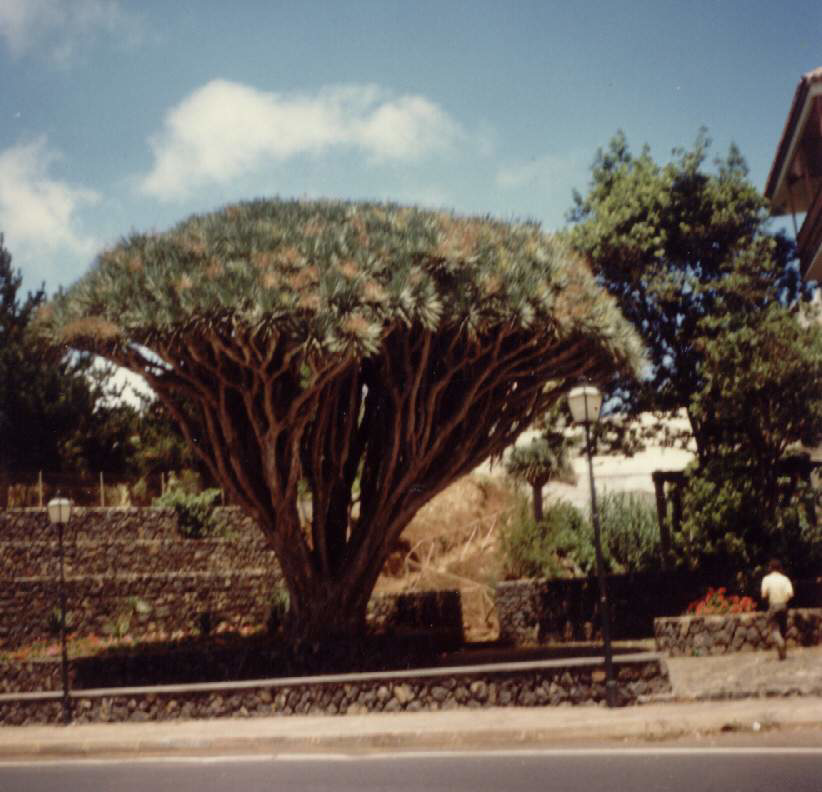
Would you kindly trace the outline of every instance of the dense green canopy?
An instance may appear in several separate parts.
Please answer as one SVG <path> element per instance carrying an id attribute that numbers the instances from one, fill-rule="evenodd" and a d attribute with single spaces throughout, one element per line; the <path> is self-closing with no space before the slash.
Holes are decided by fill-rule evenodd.
<path id="1" fill-rule="evenodd" d="M 735 146 L 708 166 L 709 140 L 703 131 L 690 150 L 676 150 L 670 163 L 657 163 L 646 148 L 634 156 L 621 132 L 594 159 L 589 193 L 577 196 L 571 217 L 576 223 L 569 235 L 574 248 L 589 258 L 600 283 L 612 294 L 646 343 L 651 363 L 647 376 L 638 381 L 614 382 L 608 395 L 619 411 L 634 417 L 645 411 L 687 411 L 696 447 L 698 466 L 691 471 L 685 503 L 687 530 L 676 538 L 691 537 L 687 553 L 693 563 L 712 555 L 719 568 L 750 573 L 773 554 L 810 557 L 804 549 L 814 546 L 814 536 L 785 479 L 783 461 L 798 442 L 816 446 L 822 431 L 822 336 L 818 321 L 803 310 L 812 288 L 801 280 L 794 244 L 771 225 L 768 204 L 748 178 L 746 163 Z M 809 527 L 804 539 L 785 528 L 790 523 Z M 812 497 L 803 485 L 797 492 Z"/>
<path id="2" fill-rule="evenodd" d="M 616 363 L 636 366 L 640 345 L 612 302 L 597 289 L 584 266 L 534 224 L 515 224 L 381 204 L 258 200 L 188 219 L 167 233 L 134 234 L 100 257 L 90 272 L 51 305 L 49 320 L 57 339 L 82 346 L 98 341 L 106 345 L 117 340 L 144 343 L 232 323 L 256 332 L 285 334 L 312 352 L 364 355 L 375 353 L 387 328 L 397 321 L 410 325 L 417 322 L 428 329 L 457 324 L 473 335 L 503 322 L 554 336 L 589 334 Z"/>
<path id="3" fill-rule="evenodd" d="M 96 351 L 143 374 L 230 497 L 258 521 L 278 555 L 291 595 L 291 622 L 306 636 L 330 630 L 351 633 L 363 622 L 367 600 L 388 553 L 418 509 L 444 487 L 508 445 L 580 377 L 601 381 L 641 366 L 641 347 L 636 335 L 578 257 L 533 224 L 513 224 L 391 205 L 259 200 L 190 219 L 165 234 L 136 234 L 102 256 L 87 275 L 48 306 L 40 323 L 53 342 Z M 306 525 L 297 506 L 301 491 L 311 493 L 310 525 Z"/>
<path id="4" fill-rule="evenodd" d="M 704 385 L 705 340 L 715 335 L 707 326 L 714 318 L 732 312 L 742 317 L 754 316 L 771 304 L 792 305 L 802 291 L 793 245 L 783 235 L 770 229 L 767 204 L 747 176 L 747 165 L 734 145 L 725 158 L 717 159 L 712 170 L 706 167 L 710 142 L 703 130 L 690 150 L 675 150 L 672 162 L 657 164 L 647 147 L 634 156 L 623 133 L 618 133 L 593 161 L 591 185 L 585 197 L 577 193 L 570 219 L 576 223 L 568 236 L 574 249 L 589 258 L 600 283 L 615 297 L 623 313 L 643 337 L 651 361 L 647 377 L 615 385 L 609 394 L 619 411 L 636 416 L 645 411 L 672 412 L 687 409 L 700 460 L 706 458 L 715 439 L 726 432 L 712 411 L 697 412 L 691 402 Z"/>
<path id="5" fill-rule="evenodd" d="M 105 371 L 95 367 L 90 355 L 63 355 L 39 344 L 30 332 L 35 315 L 46 300 L 44 287 L 21 298 L 22 274 L 12 266 L 12 257 L 0 232 L 0 507 L 5 505 L 8 493 L 7 481 L 22 481 L 39 471 L 79 474 L 102 470 L 110 474 L 122 475 L 132 455 L 130 439 L 133 412 L 128 405 L 112 405 Z"/>

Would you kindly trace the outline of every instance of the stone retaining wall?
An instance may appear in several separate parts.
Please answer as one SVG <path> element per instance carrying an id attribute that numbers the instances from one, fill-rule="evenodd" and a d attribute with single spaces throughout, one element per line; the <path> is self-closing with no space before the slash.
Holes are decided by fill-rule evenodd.
<path id="1" fill-rule="evenodd" d="M 377 634 L 393 634 L 397 635 L 418 634 L 425 634 L 431 642 L 441 650 L 448 650 L 456 648 L 464 642 L 461 593 L 457 590 L 442 590 L 440 591 L 425 591 L 394 594 L 374 594 L 368 603 L 367 618 L 370 629 Z"/>
<path id="2" fill-rule="evenodd" d="M 256 524 L 236 508 L 219 508 L 215 510 L 216 536 L 197 539 L 187 539 L 178 532 L 176 515 L 172 509 L 138 508 L 112 509 L 83 509 L 77 508 L 64 531 L 65 572 L 67 576 L 92 575 L 165 574 L 183 569 L 188 572 L 222 572 L 247 568 L 270 568 L 276 566 L 275 555 Z M 58 557 L 57 531 L 49 522 L 44 510 L 0 510 L 0 578 L 56 578 Z"/>
<path id="3" fill-rule="evenodd" d="M 197 634 L 206 624 L 212 629 L 220 624 L 234 630 L 265 625 L 274 591 L 283 585 L 277 559 L 256 524 L 236 508 L 218 508 L 214 514 L 218 538 L 189 539 L 178 533 L 176 515 L 172 509 L 136 508 L 112 509 L 76 509 L 64 531 L 64 547 L 68 625 L 76 634 L 105 636 L 129 634 L 137 640 L 159 634 Z M 44 510 L 0 510 L 0 649 L 11 650 L 34 643 L 53 641 L 57 635 L 59 566 L 57 532 Z M 446 647 L 462 642 L 463 630 L 459 592 L 417 592 L 412 594 L 375 596 L 369 606 L 369 620 L 378 632 L 428 630 Z"/>
<path id="4" fill-rule="evenodd" d="M 550 641 L 586 641 L 599 636 L 601 622 L 598 581 L 595 577 L 582 578 L 517 580 L 498 583 L 495 592 L 501 639 L 521 646 Z M 707 578 L 703 573 L 678 570 L 665 573 L 657 572 L 607 576 L 607 583 L 612 637 L 616 639 L 650 638 L 654 633 L 654 619 L 668 614 L 685 613 L 689 604 L 703 597 L 708 588 L 723 585 L 716 577 Z M 798 608 L 815 608 L 822 605 L 822 586 L 819 579 L 793 581 L 796 595 L 792 603 Z M 727 585 L 728 592 L 734 590 L 732 585 Z M 757 600 L 755 591 L 749 593 Z"/>
<path id="5" fill-rule="evenodd" d="M 596 704 L 605 700 L 605 672 L 601 658 L 376 673 L 266 680 L 241 683 L 75 691 L 70 694 L 74 720 L 81 723 L 288 715 L 323 714 L 331 715 L 509 706 L 548 706 Z M 615 671 L 619 704 L 633 704 L 645 697 L 671 692 L 665 662 L 655 654 L 615 657 Z M 61 698 L 59 692 L 22 695 L 0 695 L 0 724 L 17 725 L 61 722 Z"/>
<path id="6" fill-rule="evenodd" d="M 654 635 L 657 649 L 671 656 L 724 654 L 734 652 L 772 649 L 767 614 L 762 612 L 704 616 L 664 617 L 654 619 Z M 822 609 L 818 608 L 788 610 L 787 646 L 814 646 L 822 644 Z"/>
<path id="7" fill-rule="evenodd" d="M 221 623 L 234 630 L 264 624 L 268 616 L 272 593 L 281 582 L 277 569 L 264 572 L 250 570 L 230 573 L 98 576 L 66 579 L 67 623 L 71 632 L 84 636 L 91 635 L 143 639 L 162 634 L 198 634 L 206 621 L 213 627 Z M 55 581 L 39 579 L 18 579 L 10 587 L 0 582 L 0 648 L 9 650 L 35 643 L 55 641 L 58 636 L 58 587 Z"/>
<path id="8" fill-rule="evenodd" d="M 112 646 L 94 653 L 68 656 L 68 672 L 71 690 L 103 688 L 140 687 L 174 684 L 227 683 L 258 679 L 320 673 L 320 669 L 333 669 L 336 674 L 349 671 L 368 672 L 421 668 L 435 665 L 443 655 L 443 648 L 435 634 L 409 631 L 372 635 L 360 649 L 329 644 L 320 656 L 295 658 L 285 644 L 261 632 L 247 636 L 215 636 L 205 639 L 188 639 L 175 644 L 145 644 Z M 44 692 L 62 689 L 59 643 L 55 643 L 47 656 L 0 655 L 0 693 Z"/>
<path id="9" fill-rule="evenodd" d="M 64 558 L 67 623 L 73 632 L 83 635 L 147 637 L 154 634 L 197 633 L 205 624 L 236 629 L 265 623 L 274 590 L 283 584 L 274 554 L 255 525 L 236 509 L 218 509 L 215 516 L 222 538 L 186 539 L 177 530 L 177 517 L 172 509 L 126 509 L 76 509 L 64 531 Z M 57 636 L 59 563 L 57 533 L 43 510 L 10 510 L 0 512 L 0 649 L 12 649 L 34 643 L 52 641 Z"/>
<path id="10" fill-rule="evenodd" d="M 561 579 L 528 579 L 502 582 L 497 585 L 495 593 L 497 611 L 500 627 L 500 638 L 518 645 L 526 645 L 544 642 L 585 641 L 599 638 L 601 634 L 600 596 L 598 580 L 594 577 Z M 648 638 L 653 634 L 653 618 L 657 615 L 680 612 L 703 591 L 702 583 L 681 575 L 667 576 L 651 573 L 628 575 L 610 575 L 607 579 L 612 639 Z"/>

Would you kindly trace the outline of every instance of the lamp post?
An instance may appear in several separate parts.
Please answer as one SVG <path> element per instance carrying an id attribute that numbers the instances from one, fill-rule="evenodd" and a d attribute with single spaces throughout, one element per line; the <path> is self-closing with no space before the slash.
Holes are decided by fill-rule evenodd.
<path id="1" fill-rule="evenodd" d="M 617 690 L 613 670 L 613 661 L 610 634 L 610 617 L 601 541 L 601 530 L 596 501 L 590 431 L 590 426 L 598 420 L 602 402 L 602 393 L 596 388 L 589 385 L 573 388 L 568 395 L 568 403 L 574 421 L 584 425 L 590 486 L 591 512 L 594 529 L 594 538 L 597 574 L 599 587 L 606 681 L 606 701 L 609 708 L 617 705 Z"/>
<path id="2" fill-rule="evenodd" d="M 59 601 L 61 652 L 62 700 L 63 723 L 67 724 L 71 723 L 72 717 L 69 693 L 69 683 L 66 629 L 66 601 L 64 571 L 64 529 L 71 516 L 72 505 L 70 500 L 58 496 L 48 502 L 47 507 L 49 521 L 58 528 L 59 574 Z"/>

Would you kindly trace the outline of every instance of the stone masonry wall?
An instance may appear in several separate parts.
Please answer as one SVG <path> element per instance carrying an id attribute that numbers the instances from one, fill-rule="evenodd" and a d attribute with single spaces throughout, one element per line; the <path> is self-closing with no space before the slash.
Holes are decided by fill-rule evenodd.
<path id="1" fill-rule="evenodd" d="M 602 703 L 605 697 L 605 672 L 601 659 L 538 662 L 304 678 L 267 680 L 221 685 L 192 685 L 71 692 L 71 705 L 75 722 L 83 723 L 234 717 L 263 717 L 277 715 L 326 714 L 331 715 L 509 706 L 552 706 Z M 646 697 L 670 692 L 670 683 L 664 663 L 658 656 L 648 654 L 615 658 L 615 673 L 619 704 L 633 704 Z M 0 724 L 23 725 L 61 721 L 61 696 L 57 693 L 0 696 Z"/>
<path id="2" fill-rule="evenodd" d="M 654 635 L 657 649 L 671 656 L 723 654 L 733 652 L 773 649 L 767 615 L 762 612 L 705 616 L 663 617 L 654 620 Z M 822 644 L 822 609 L 803 609 L 788 610 L 787 643 L 789 647 L 802 646 L 814 646 Z"/>
<path id="3" fill-rule="evenodd" d="M 595 577 L 584 578 L 519 580 L 502 582 L 497 585 L 495 593 L 501 640 L 521 645 L 537 644 L 541 642 L 580 641 L 596 638 L 600 631 L 601 620 L 598 582 Z M 685 571 L 673 571 L 666 573 L 643 573 L 607 576 L 607 583 L 612 637 L 616 639 L 650 638 L 654 633 L 655 618 L 686 612 L 689 604 L 703 596 L 708 587 L 720 585 L 715 579 Z M 797 608 L 813 608 L 822 605 L 820 580 L 793 581 L 796 593 L 793 603 Z"/>
<path id="4" fill-rule="evenodd" d="M 597 638 L 601 629 L 600 596 L 598 580 L 594 577 L 563 579 L 528 579 L 502 582 L 497 585 L 495 595 L 501 639 L 518 644 L 533 644 L 542 642 L 583 641 Z M 612 638 L 621 639 L 647 638 L 653 634 L 653 618 L 658 615 L 683 612 L 689 603 L 703 592 L 702 582 L 681 575 L 636 574 L 632 575 L 610 575 L 607 579 Z"/>
<path id="5" fill-rule="evenodd" d="M 283 582 L 274 555 L 256 526 L 236 509 L 218 510 L 221 538 L 187 539 L 177 532 L 175 513 L 168 509 L 128 509 L 77 509 L 64 530 L 65 584 L 69 629 L 79 634 L 147 636 L 160 633 L 195 632 L 205 619 L 234 628 L 264 623 L 274 589 Z M 54 640 L 57 625 L 59 564 L 57 529 L 49 523 L 44 510 L 12 510 L 0 512 L 0 648 L 10 649 L 36 642 Z"/>
<path id="6" fill-rule="evenodd" d="M 121 509 L 76 509 L 64 531 L 65 585 L 69 628 L 78 634 L 150 636 L 197 633 L 204 624 L 238 629 L 265 624 L 274 590 L 283 584 L 275 556 L 255 523 L 235 508 L 217 509 L 217 537 L 190 539 L 179 534 L 173 509 Z M 59 561 L 57 531 L 43 510 L 0 510 L 0 649 L 13 649 L 33 643 L 53 641 L 57 634 Z M 433 629 L 446 644 L 462 641 L 462 619 L 459 592 L 420 592 L 415 594 L 374 597 L 369 608 L 371 621 L 379 631 Z"/>
<path id="7" fill-rule="evenodd" d="M 259 572 L 252 570 L 209 574 L 180 572 L 164 575 L 127 574 L 114 577 L 99 575 L 68 578 L 66 582 L 67 620 L 70 632 L 81 635 L 145 638 L 197 633 L 205 621 L 214 626 L 221 623 L 232 629 L 258 626 L 266 622 L 273 589 L 281 583 L 277 571 Z M 35 643 L 54 641 L 58 636 L 58 587 L 55 581 L 39 579 L 17 579 L 10 587 L 0 580 L 0 648 L 11 649 Z"/>

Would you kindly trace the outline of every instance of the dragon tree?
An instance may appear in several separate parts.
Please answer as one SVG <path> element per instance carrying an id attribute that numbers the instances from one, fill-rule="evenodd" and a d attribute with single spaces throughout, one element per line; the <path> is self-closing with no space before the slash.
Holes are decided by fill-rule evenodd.
<path id="1" fill-rule="evenodd" d="M 43 309 L 39 325 L 52 343 L 97 353 L 142 375 L 180 426 L 185 437 L 235 503 L 257 522 L 276 554 L 290 594 L 289 628 L 296 641 L 356 636 L 364 629 L 366 606 L 386 558 L 415 513 L 438 492 L 488 458 L 498 454 L 581 377 L 601 382 L 638 366 L 642 353 L 637 337 L 582 261 L 534 224 L 517 224 L 384 204 L 258 200 L 190 218 L 167 232 L 134 234 L 99 256 L 87 274 Z M 298 500 L 310 493 L 310 518 L 301 518 Z"/>
<path id="2" fill-rule="evenodd" d="M 548 482 L 554 480 L 573 485 L 577 482 L 571 456 L 576 441 L 566 436 L 565 423 L 558 405 L 539 420 L 543 430 L 539 436 L 533 438 L 529 445 L 515 446 L 510 452 L 505 464 L 506 471 L 514 480 L 526 483 L 531 486 L 533 515 L 535 523 L 542 523 L 544 516 L 542 490 Z"/>

